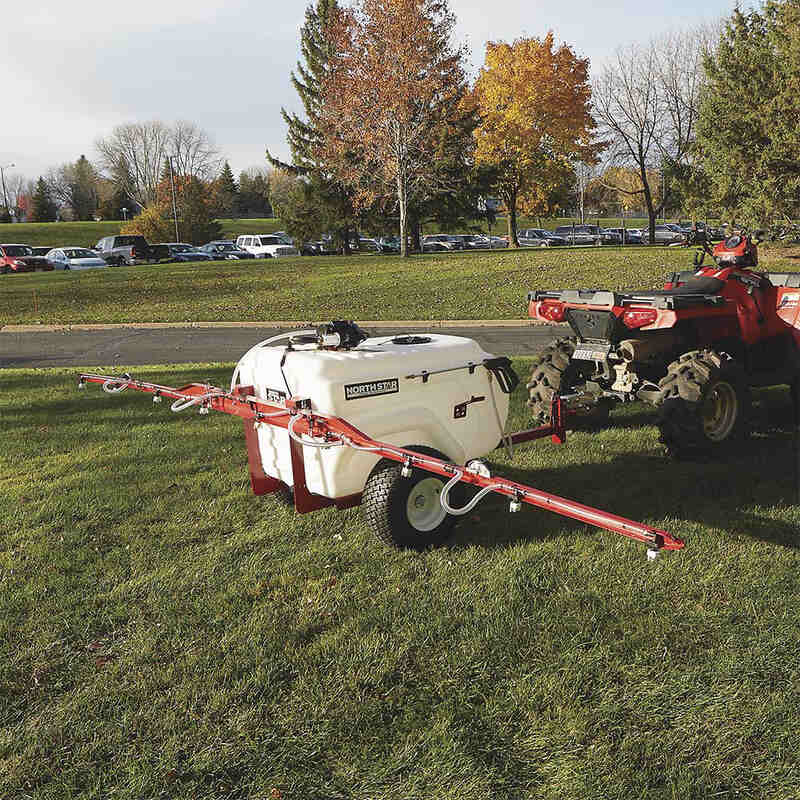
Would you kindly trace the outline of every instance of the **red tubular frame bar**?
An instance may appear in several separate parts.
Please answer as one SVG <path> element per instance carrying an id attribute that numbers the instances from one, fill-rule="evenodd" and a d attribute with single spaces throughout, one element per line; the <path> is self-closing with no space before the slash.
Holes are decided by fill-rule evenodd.
<path id="1" fill-rule="evenodd" d="M 462 473 L 461 481 L 480 488 L 493 487 L 493 491 L 514 501 L 547 510 L 646 544 L 652 549 L 678 550 L 684 547 L 683 541 L 667 532 L 503 478 L 495 477 L 487 478 L 445 461 L 372 439 L 342 418 L 312 412 L 308 399 L 290 398 L 285 408 L 270 404 L 252 395 L 253 387 L 239 386 L 235 395 L 208 384 L 194 383 L 175 388 L 137 380 L 126 375 L 121 377 L 90 374 L 80 374 L 80 384 L 99 383 L 110 389 L 129 388 L 178 401 L 192 401 L 204 410 L 214 410 L 243 418 L 252 486 L 255 495 L 279 490 L 285 484 L 263 472 L 258 449 L 256 425 L 267 424 L 286 429 L 292 420 L 295 434 L 308 435 L 331 444 L 371 448 L 373 454 L 450 479 L 457 472 Z M 291 439 L 296 510 L 302 513 L 330 506 L 345 508 L 360 504 L 360 495 L 331 499 L 310 493 L 306 485 L 302 445 Z M 554 401 L 551 424 L 514 434 L 509 437 L 513 444 L 551 436 L 554 442 L 563 443 L 566 437 L 564 414 L 560 397 Z"/>

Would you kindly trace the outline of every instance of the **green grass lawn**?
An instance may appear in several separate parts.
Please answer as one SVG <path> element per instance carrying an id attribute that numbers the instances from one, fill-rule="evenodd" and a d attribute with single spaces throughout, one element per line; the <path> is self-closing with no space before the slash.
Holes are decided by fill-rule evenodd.
<path id="1" fill-rule="evenodd" d="M 119 233 L 123 222 L 119 221 L 104 221 L 102 222 L 74 222 L 28 223 L 9 225 L 0 225 L 0 241 L 10 243 L 23 243 L 32 246 L 74 246 L 93 247 L 101 238 Z M 233 238 L 244 233 L 269 233 L 282 229 L 282 221 L 275 219 L 220 219 L 224 238 Z"/>
<path id="2" fill-rule="evenodd" d="M 581 248 L 484 252 L 418 256 L 407 260 L 389 256 L 305 257 L 238 262 L 134 266 L 76 273 L 55 272 L 0 276 L 0 323 L 165 322 L 198 321 L 360 319 L 476 319 L 523 318 L 527 312 L 527 292 L 531 289 L 593 287 L 614 289 L 662 286 L 666 273 L 691 266 L 692 252 L 681 248 Z M 784 259 L 769 262 L 772 268 L 794 269 L 793 263 Z"/>
<path id="3" fill-rule="evenodd" d="M 500 452 L 492 459 L 495 469 L 534 485 L 671 530 L 686 539 L 686 549 L 649 563 L 642 546 L 541 511 L 507 514 L 504 502 L 486 501 L 458 527 L 448 547 L 420 554 L 387 550 L 374 541 L 356 510 L 296 516 L 270 498 L 251 497 L 240 423 L 222 415 L 173 414 L 134 392 L 109 398 L 96 387 L 76 392 L 76 370 L 4 370 L 0 409 L 3 443 L 0 503 L 0 798 L 283 798 L 287 800 L 465 798 L 542 799 L 797 798 L 800 773 L 797 732 L 800 727 L 800 558 L 787 392 L 760 392 L 753 438 L 721 462 L 675 464 L 662 459 L 651 413 L 637 404 L 615 413 L 613 426 L 599 434 L 575 433 L 564 448 L 541 442 L 521 451 L 512 466 Z M 231 366 L 137 367 L 134 375 L 176 384 L 201 376 L 225 385 Z M 518 395 L 511 426 L 526 423 Z"/>

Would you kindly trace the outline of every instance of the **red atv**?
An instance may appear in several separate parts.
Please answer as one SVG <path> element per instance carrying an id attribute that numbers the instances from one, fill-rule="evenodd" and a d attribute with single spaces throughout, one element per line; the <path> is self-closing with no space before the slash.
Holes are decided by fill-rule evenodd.
<path id="1" fill-rule="evenodd" d="M 796 383 L 800 374 L 800 273 L 765 273 L 757 271 L 759 238 L 740 230 L 713 248 L 701 238 L 695 265 L 698 270 L 671 274 L 663 290 L 632 292 L 590 290 L 538 291 L 528 293 L 530 317 L 549 322 L 568 322 L 574 336 L 555 340 L 536 357 L 529 383 L 529 404 L 536 420 L 547 420 L 554 391 L 568 396 L 570 404 L 598 420 L 605 417 L 613 403 L 643 400 L 658 406 L 661 440 L 673 456 L 684 456 L 717 447 L 747 434 L 751 387 Z M 714 265 L 702 266 L 706 254 L 713 256 Z"/>

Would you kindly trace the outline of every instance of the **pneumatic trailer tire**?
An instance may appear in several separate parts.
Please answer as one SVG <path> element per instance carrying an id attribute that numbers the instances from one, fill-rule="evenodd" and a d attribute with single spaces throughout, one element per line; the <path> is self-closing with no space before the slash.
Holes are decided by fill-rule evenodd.
<path id="1" fill-rule="evenodd" d="M 388 459 L 381 459 L 374 467 L 366 483 L 361 502 L 363 517 L 379 540 L 390 546 L 403 549 L 421 550 L 441 544 L 450 536 L 457 518 L 446 513 L 439 503 L 439 497 L 446 481 L 431 473 L 415 468 L 408 479 L 401 475 L 402 464 Z M 411 446 L 406 449 L 445 460 L 449 460 L 446 456 L 433 449 L 423 446 Z M 463 504 L 463 494 L 457 485 L 450 494 L 450 504 L 459 507 Z"/>
<path id="2" fill-rule="evenodd" d="M 576 364 L 571 359 L 577 342 L 571 338 L 561 338 L 553 341 L 545 349 L 535 356 L 530 378 L 527 387 L 529 395 L 528 403 L 535 426 L 550 423 L 553 397 L 556 391 L 562 394 L 570 393 L 583 379 Z M 610 404 L 606 401 L 600 400 L 585 409 L 580 415 L 573 418 L 572 428 L 579 422 L 588 428 L 605 424 L 610 413 Z"/>
<path id="3" fill-rule="evenodd" d="M 660 440 L 665 446 L 669 455 L 676 458 L 687 458 L 720 449 L 747 436 L 750 413 L 750 395 L 744 371 L 729 355 L 708 350 L 690 351 L 670 364 L 666 375 L 659 383 L 661 394 L 659 420 Z"/>

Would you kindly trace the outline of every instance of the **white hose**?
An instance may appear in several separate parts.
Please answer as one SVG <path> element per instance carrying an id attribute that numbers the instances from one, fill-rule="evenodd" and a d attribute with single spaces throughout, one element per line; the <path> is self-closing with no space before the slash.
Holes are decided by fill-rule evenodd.
<path id="1" fill-rule="evenodd" d="M 266 346 L 274 342 L 294 336 L 309 334 L 316 334 L 316 329 L 303 329 L 305 330 L 293 331 L 280 334 L 261 341 L 252 346 L 242 357 L 237 364 L 232 375 L 230 387 L 230 393 L 234 392 L 236 386 L 236 382 L 239 376 L 241 362 L 247 358 L 251 353 L 261 347 Z"/>
<path id="2" fill-rule="evenodd" d="M 206 402 L 206 401 L 215 397 L 224 397 L 225 393 L 221 391 L 215 392 L 208 392 L 201 395 L 191 396 L 187 398 L 179 398 L 174 401 L 170 407 L 170 411 L 177 413 L 198 404 Z"/>
<path id="3" fill-rule="evenodd" d="M 120 384 L 112 380 L 110 380 L 103 383 L 102 386 L 103 391 L 110 394 L 116 394 L 125 391 L 128 387 L 127 383 Z"/>
<path id="4" fill-rule="evenodd" d="M 384 451 L 392 453 L 397 456 L 404 458 L 406 458 L 405 454 L 387 447 L 382 447 L 362 445 L 357 445 L 348 436 L 342 436 L 341 438 L 346 445 L 356 450 L 368 452 Z M 425 462 L 423 458 L 415 455 L 413 459 Z"/>
<path id="5" fill-rule="evenodd" d="M 294 432 L 294 426 L 301 417 L 298 415 L 291 418 L 287 426 L 287 431 L 290 438 L 295 441 L 304 446 L 308 446 L 323 449 L 327 449 L 336 446 L 342 446 L 342 442 L 318 442 L 311 439 L 304 439 Z"/>
<path id="6" fill-rule="evenodd" d="M 487 494 L 497 489 L 503 488 L 503 484 L 492 484 L 480 490 L 470 502 L 465 506 L 459 509 L 452 508 L 448 502 L 448 497 L 450 490 L 463 478 L 463 472 L 457 471 L 454 475 L 445 485 L 440 494 L 440 503 L 443 510 L 449 514 L 458 516 L 466 514 L 473 510 L 480 500 Z"/>

